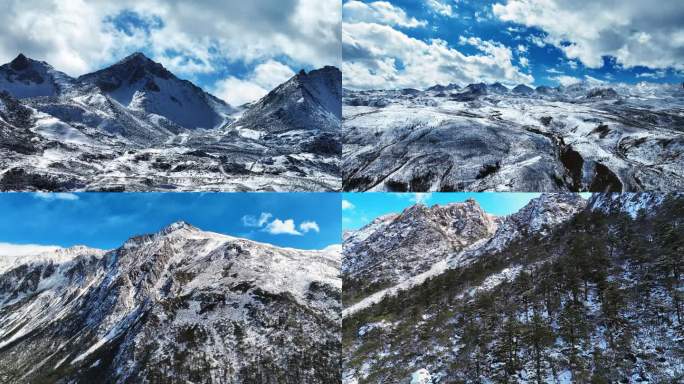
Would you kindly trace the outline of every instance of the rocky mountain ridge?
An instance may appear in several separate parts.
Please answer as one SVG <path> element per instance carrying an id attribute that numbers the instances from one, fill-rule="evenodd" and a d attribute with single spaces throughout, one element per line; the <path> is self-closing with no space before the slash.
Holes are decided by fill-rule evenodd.
<path id="1" fill-rule="evenodd" d="M 118 248 L 106 253 L 79 251 L 79 255 L 66 260 L 38 258 L 0 274 L 0 382 L 70 382 L 99 381 L 118 383 L 133 382 L 155 382 L 184 383 L 188 381 L 214 383 L 259 382 L 269 383 L 298 382 L 328 383 L 339 379 L 339 333 L 341 282 L 338 277 L 340 255 L 333 251 L 307 251 L 282 248 L 200 230 L 186 223 L 178 222 L 157 233 L 133 237 Z"/>
<path id="2" fill-rule="evenodd" d="M 349 299 L 359 296 L 365 296 L 428 270 L 433 264 L 445 261 L 450 254 L 456 253 L 480 239 L 490 237 L 495 231 L 500 222 L 497 218 L 484 212 L 474 199 L 465 202 L 431 207 L 418 204 L 405 209 L 401 214 L 384 216 L 358 231 L 347 235 L 343 247 L 342 273 L 346 288 L 344 294 Z"/>
<path id="3" fill-rule="evenodd" d="M 257 190 L 296 191 L 339 190 L 341 73 L 334 66 L 298 74 L 257 102 L 239 107 L 230 106 L 186 80 L 182 80 L 141 53 L 135 53 L 104 69 L 74 79 L 55 70 L 47 64 L 21 56 L 0 68 L 0 85 L 5 113 L 0 116 L 0 189 L 62 191 L 85 190 L 199 190 L 240 191 Z M 21 121 L 9 120 L 8 115 L 22 115 Z"/>

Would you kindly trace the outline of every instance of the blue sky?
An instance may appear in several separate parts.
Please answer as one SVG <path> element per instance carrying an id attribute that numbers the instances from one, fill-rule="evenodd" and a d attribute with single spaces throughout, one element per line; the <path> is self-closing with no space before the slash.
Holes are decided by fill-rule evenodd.
<path id="1" fill-rule="evenodd" d="M 155 232 L 175 221 L 183 220 L 201 229 L 250 239 L 280 246 L 304 249 L 321 249 L 329 245 L 340 243 L 340 195 L 330 193 L 109 193 L 45 194 L 19 193 L 3 193 L 0 197 L 0 243 L 54 245 L 66 247 L 80 244 L 98 248 L 108 249 L 118 247 L 127 239 L 135 235 Z"/>
<path id="2" fill-rule="evenodd" d="M 502 216 L 516 212 L 534 198 L 539 196 L 539 193 L 507 193 L 485 192 L 481 193 L 459 192 L 452 193 L 344 193 L 342 204 L 343 229 L 358 229 L 380 216 L 391 213 L 398 213 L 410 206 L 420 203 L 430 206 L 438 204 L 443 205 L 458 202 L 462 202 L 470 198 L 475 199 L 485 211 L 493 215 Z M 582 194 L 586 199 L 590 194 Z"/>
<path id="3" fill-rule="evenodd" d="M 345 86 L 353 88 L 395 88 L 412 86 L 418 88 L 439 83 L 501 82 L 508 85 L 523 83 L 535 85 L 566 85 L 582 80 L 593 82 L 682 82 L 684 78 L 684 8 L 680 0 L 665 0 L 652 7 L 645 1 L 579 0 L 476 0 L 409 0 L 373 1 L 343 0 L 343 50 Z"/>
<path id="4" fill-rule="evenodd" d="M 248 1 L 118 0 L 61 1 L 47 0 L 11 0 L 3 3 L 3 11 L 0 15 L 0 62 L 9 62 L 21 52 L 32 58 L 49 62 L 55 68 L 72 76 L 78 76 L 107 66 L 136 51 L 141 51 L 154 60 L 160 62 L 179 77 L 190 80 L 234 105 L 257 99 L 301 69 L 308 70 L 326 65 L 340 66 L 341 56 L 340 42 L 341 4 L 338 0 L 252 0 Z"/>

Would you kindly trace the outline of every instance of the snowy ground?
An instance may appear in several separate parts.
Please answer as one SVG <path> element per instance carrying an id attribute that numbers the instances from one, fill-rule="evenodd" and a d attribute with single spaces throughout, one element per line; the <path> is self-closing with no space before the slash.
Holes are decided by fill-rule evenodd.
<path id="1" fill-rule="evenodd" d="M 618 98 L 587 98 L 590 89 L 565 90 L 551 95 L 525 95 L 489 93 L 464 99 L 467 90 L 449 94 L 433 91 L 346 91 L 343 104 L 343 169 L 344 189 L 350 191 L 448 191 L 453 190 L 486 191 L 624 191 L 657 190 L 668 191 L 681 189 L 684 184 L 684 91 L 677 86 L 643 84 L 636 86 L 617 86 Z"/>

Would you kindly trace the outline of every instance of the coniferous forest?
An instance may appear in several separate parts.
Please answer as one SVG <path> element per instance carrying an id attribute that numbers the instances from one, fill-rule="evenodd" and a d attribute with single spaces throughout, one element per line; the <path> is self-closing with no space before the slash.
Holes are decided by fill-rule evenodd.
<path id="1" fill-rule="evenodd" d="M 546 236 L 525 235 L 497 253 L 484 255 L 472 263 L 451 269 L 409 290 L 405 290 L 345 319 L 343 329 L 345 372 L 368 374 L 360 382 L 407 382 L 417 367 L 425 367 L 439 383 L 670 383 L 681 383 L 684 379 L 684 280 L 682 273 L 684 246 L 684 199 L 670 196 L 653 211 L 640 210 L 634 218 L 625 213 L 607 213 L 584 210 Z M 517 276 L 488 289 L 490 278 L 507 271 L 517 271 Z"/>

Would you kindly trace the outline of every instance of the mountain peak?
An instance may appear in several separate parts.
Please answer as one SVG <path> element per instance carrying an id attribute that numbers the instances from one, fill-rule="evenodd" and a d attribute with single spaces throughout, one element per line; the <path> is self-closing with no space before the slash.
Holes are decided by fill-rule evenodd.
<path id="1" fill-rule="evenodd" d="M 528 86 L 523 84 L 520 84 L 515 87 L 514 87 L 512 91 L 515 93 L 522 94 L 529 94 L 535 92 L 533 91 L 535 90 Z"/>
<path id="2" fill-rule="evenodd" d="M 161 64 L 156 62 L 141 52 L 135 52 L 125 57 L 113 65 L 114 66 L 118 64 L 122 64 L 130 66 L 146 66 L 146 65 L 163 67 Z"/>
<path id="3" fill-rule="evenodd" d="M 143 59 L 152 60 L 143 53 L 139 51 L 137 51 L 124 58 L 122 61 L 125 61 L 135 59 Z"/>
<path id="4" fill-rule="evenodd" d="M 192 231 L 199 230 L 198 228 L 182 220 L 179 220 L 163 228 L 160 232 L 162 234 L 169 234 L 182 230 L 190 230 Z"/>
<path id="5" fill-rule="evenodd" d="M 23 53 L 19 53 L 19 55 L 9 63 L 12 69 L 19 71 L 23 70 L 29 67 L 30 65 L 30 59 L 26 57 Z"/>
<path id="6" fill-rule="evenodd" d="M 152 60 L 140 52 L 136 52 L 108 67 L 92 73 L 81 76 L 78 82 L 89 87 L 93 86 L 127 108 L 135 110 L 140 110 L 162 116 L 181 127 L 190 129 L 201 128 L 210 129 L 215 128 L 225 122 L 229 107 L 223 102 L 208 94 L 188 80 L 181 80 L 159 63 Z"/>

